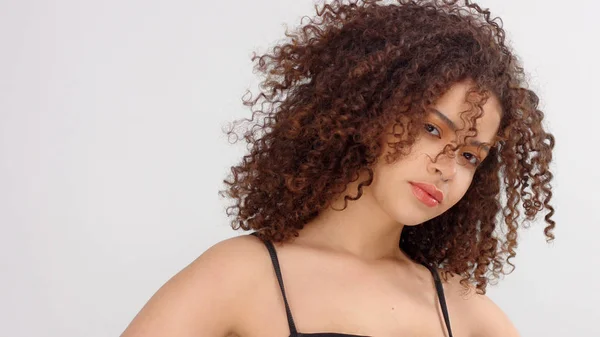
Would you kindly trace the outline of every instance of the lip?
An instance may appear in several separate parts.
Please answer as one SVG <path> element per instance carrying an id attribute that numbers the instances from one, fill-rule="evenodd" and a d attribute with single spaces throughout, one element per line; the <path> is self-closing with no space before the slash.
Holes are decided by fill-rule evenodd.
<path id="1" fill-rule="evenodd" d="M 438 189 L 435 185 L 426 183 L 424 183 L 411 182 L 409 183 L 421 189 L 431 196 L 433 198 L 439 203 L 443 202 L 444 196 L 444 195 L 442 191 Z"/>

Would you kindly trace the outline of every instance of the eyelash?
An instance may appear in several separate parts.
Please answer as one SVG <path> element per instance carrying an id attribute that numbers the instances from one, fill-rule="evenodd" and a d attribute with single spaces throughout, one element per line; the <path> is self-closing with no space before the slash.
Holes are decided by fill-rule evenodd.
<path id="1" fill-rule="evenodd" d="M 427 123 L 425 123 L 425 130 L 434 137 L 441 138 L 441 133 L 439 129 L 435 126 L 431 124 Z M 477 156 L 473 154 L 468 152 L 464 152 L 463 155 L 467 155 L 471 158 L 465 158 L 473 167 L 477 167 L 480 163 L 480 161 Z M 438 132 L 438 135 L 432 134 L 432 132 L 427 128 L 430 127 L 434 129 L 434 130 Z M 475 159 L 475 163 L 471 162 L 471 159 Z"/>

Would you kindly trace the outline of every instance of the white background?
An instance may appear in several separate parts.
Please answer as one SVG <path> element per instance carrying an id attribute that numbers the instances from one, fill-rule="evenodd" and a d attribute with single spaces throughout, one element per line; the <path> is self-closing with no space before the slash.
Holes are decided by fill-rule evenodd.
<path id="1" fill-rule="evenodd" d="M 283 37 L 285 23 L 295 27 L 302 15 L 313 15 L 312 0 L 197 1 L 151 1 L 147 0 L 63 1 L 1 0 L 0 13 L 0 337 L 60 336 L 65 337 L 118 336 L 150 296 L 169 278 L 216 242 L 235 235 L 224 212 L 228 202 L 217 195 L 228 172 L 245 151 L 245 144 L 230 145 L 221 129 L 228 121 L 249 116 L 249 110 L 241 105 L 241 96 L 256 83 L 250 60 L 252 51 L 261 52 Z M 524 336 L 600 336 L 600 297 L 597 254 L 600 218 L 597 212 L 599 181 L 597 140 L 600 122 L 597 99 L 600 92 L 598 1 L 579 1 L 567 7 L 564 1 L 490 0 L 480 3 L 502 18 L 508 35 L 532 79 L 532 87 L 539 93 L 549 129 L 556 135 L 554 198 L 557 242 L 545 244 L 540 221 L 521 234 L 515 272 L 488 291 L 490 295 L 510 317 Z"/>

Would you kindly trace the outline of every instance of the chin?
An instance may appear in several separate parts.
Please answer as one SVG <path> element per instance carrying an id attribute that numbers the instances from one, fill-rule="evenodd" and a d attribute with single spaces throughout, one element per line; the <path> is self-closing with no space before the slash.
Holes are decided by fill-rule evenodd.
<path id="1" fill-rule="evenodd" d="M 406 215 L 402 216 L 402 215 L 395 217 L 398 223 L 400 223 L 404 225 L 405 226 L 417 226 L 435 217 L 433 217 L 422 214 L 412 214 L 410 215 Z"/>
<path id="2" fill-rule="evenodd" d="M 397 222 L 401 223 L 405 226 L 417 226 L 442 214 L 433 210 L 426 212 L 422 210 L 418 209 L 414 209 L 410 211 L 410 214 L 400 214 L 396 211 L 394 215 Z"/>

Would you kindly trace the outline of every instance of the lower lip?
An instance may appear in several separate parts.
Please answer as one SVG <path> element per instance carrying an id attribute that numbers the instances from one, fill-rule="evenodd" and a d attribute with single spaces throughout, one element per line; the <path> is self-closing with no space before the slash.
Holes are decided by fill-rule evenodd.
<path id="1" fill-rule="evenodd" d="M 410 183 L 412 190 L 413 194 L 415 195 L 417 199 L 429 207 L 433 207 L 438 206 L 439 202 L 429 194 L 426 192 L 421 188 L 415 185 L 411 184 Z"/>

